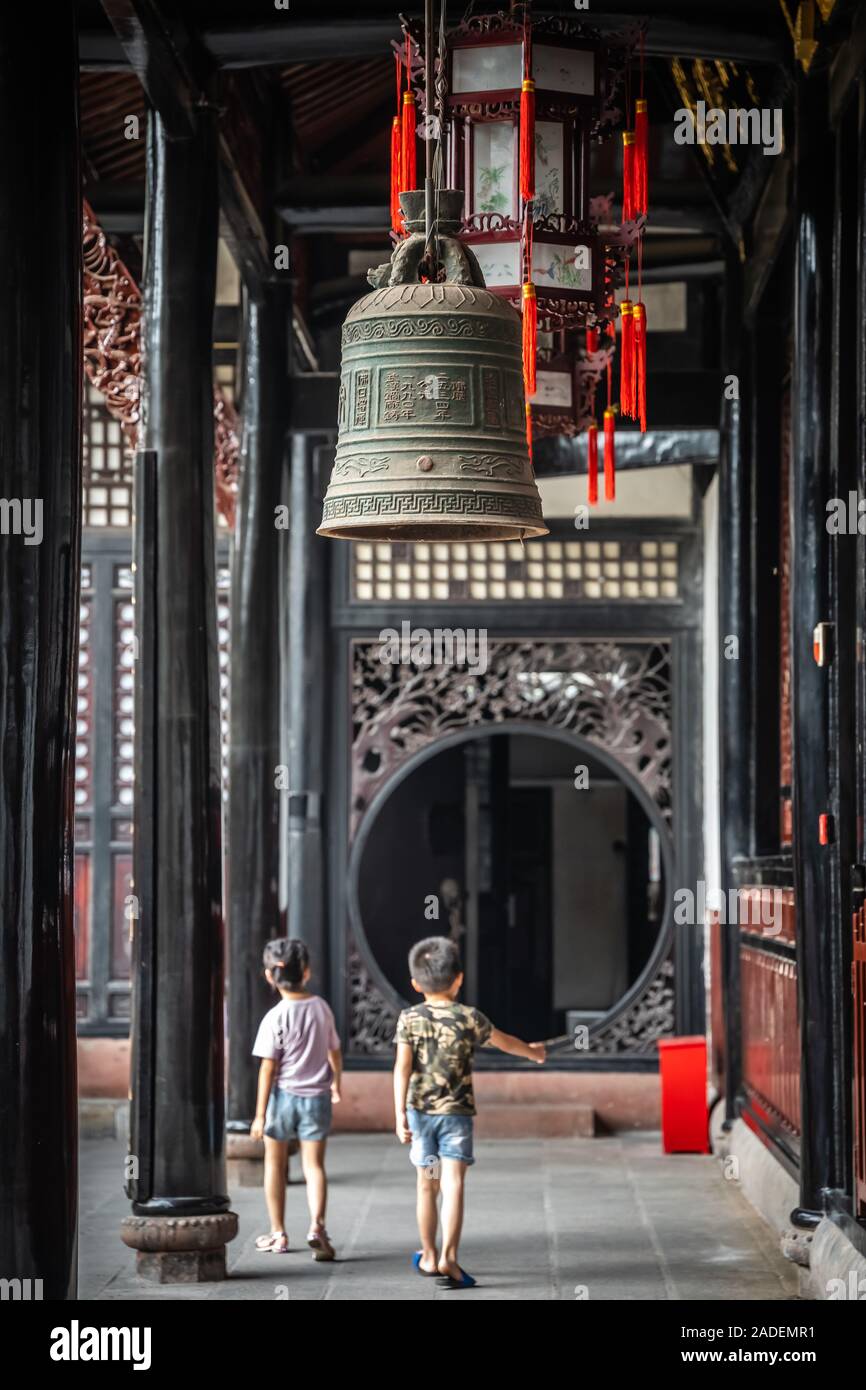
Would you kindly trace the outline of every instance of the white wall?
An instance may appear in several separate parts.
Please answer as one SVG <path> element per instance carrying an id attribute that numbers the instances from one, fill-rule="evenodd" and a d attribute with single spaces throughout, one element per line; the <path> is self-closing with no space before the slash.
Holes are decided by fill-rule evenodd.
<path id="1" fill-rule="evenodd" d="M 687 464 L 623 470 L 616 474 L 616 501 L 607 504 L 602 499 L 590 509 L 590 519 L 597 517 L 620 519 L 627 517 L 690 517 L 692 504 L 692 468 Z M 538 478 L 538 483 L 545 517 L 574 517 L 576 505 L 586 503 L 587 482 L 585 476 L 571 475 Z"/>
<path id="2" fill-rule="evenodd" d="M 615 1004 L 628 987 L 626 853 L 614 849 L 614 843 L 627 844 L 627 798 L 629 794 L 622 783 L 603 783 L 592 780 L 589 787 L 576 794 L 572 782 L 553 786 L 553 918 L 554 1008 L 601 1010 Z"/>

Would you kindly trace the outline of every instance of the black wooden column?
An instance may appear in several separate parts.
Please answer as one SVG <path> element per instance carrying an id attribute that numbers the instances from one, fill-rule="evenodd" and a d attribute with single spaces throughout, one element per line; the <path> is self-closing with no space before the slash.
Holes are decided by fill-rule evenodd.
<path id="1" fill-rule="evenodd" d="M 291 305 L 287 291 L 266 285 L 257 299 L 248 303 L 245 331 L 242 458 L 232 565 L 231 709 L 228 872 L 230 973 L 229 980 L 229 1069 L 228 1110 L 231 1129 L 247 1129 L 254 1112 L 258 1064 L 250 1053 L 258 1022 L 275 1000 L 262 975 L 262 951 L 267 940 L 280 934 L 278 889 L 280 817 L 280 796 L 275 780 L 280 757 L 279 532 L 276 528 L 276 509 L 281 503 L 285 430 L 288 413 L 288 355 Z"/>
<path id="2" fill-rule="evenodd" d="M 830 685 L 827 668 L 818 667 L 813 656 L 813 630 L 830 616 L 829 566 L 830 550 L 826 505 L 830 492 L 830 355 L 832 324 L 833 155 L 827 128 L 826 88 L 819 78 L 801 82 L 798 95 L 794 329 L 792 486 L 791 491 L 792 554 L 791 643 L 792 650 L 793 830 L 801 1052 L 801 1094 L 802 1128 L 798 1224 L 815 1224 L 838 1183 L 838 1154 L 834 1136 L 837 1101 L 834 1055 L 834 913 L 834 793 L 830 762 Z M 821 816 L 829 816 L 826 844 L 820 843 Z"/>
<path id="3" fill-rule="evenodd" d="M 750 532 L 750 474 L 748 454 L 744 448 L 744 414 L 751 389 L 750 364 L 742 350 L 742 277 L 739 265 L 732 262 L 727 272 L 725 314 L 725 372 L 737 376 L 739 397 L 723 401 L 719 482 L 719 663 L 720 719 L 719 775 L 721 807 L 721 849 L 723 886 L 727 893 L 736 887 L 733 861 L 749 852 L 752 751 L 749 738 L 752 679 Z M 741 1080 L 740 931 L 737 920 L 721 923 L 722 992 L 725 1022 L 724 1066 L 725 1118 L 728 1124 L 736 1117 L 736 1099 Z M 738 637 L 738 660 L 725 659 L 726 638 Z"/>
<path id="4" fill-rule="evenodd" d="M 837 639 L 829 673 L 833 756 L 831 764 L 835 793 L 834 886 L 837 896 L 833 915 L 836 958 L 833 969 L 836 1096 L 833 1118 L 834 1139 L 839 1157 L 835 1182 L 847 1195 L 854 1191 L 854 1122 L 851 913 L 861 899 L 864 885 L 858 851 L 857 778 L 858 754 L 856 701 L 858 648 L 858 536 L 830 535 L 831 613 Z M 858 214 L 866 165 L 866 148 L 861 154 L 858 127 L 863 114 L 854 100 L 836 130 L 834 207 L 832 389 L 831 449 L 828 488 L 832 496 L 846 498 L 859 487 L 858 450 L 850 446 L 858 434 L 861 375 L 859 346 L 863 341 L 864 320 L 860 306 L 863 287 L 858 282 L 860 236 Z"/>
<path id="5" fill-rule="evenodd" d="M 130 1187 L 134 1213 L 123 1225 L 123 1240 L 137 1249 L 140 1274 L 164 1282 L 224 1277 L 226 1241 L 237 1232 L 226 1194 L 224 1143 L 223 974 L 220 756 L 214 556 L 212 337 L 218 214 L 215 113 L 196 106 L 187 138 L 169 139 L 160 114 L 151 113 L 148 129 L 145 262 L 144 455 L 140 457 L 136 546 L 136 620 L 140 637 L 136 731 L 135 881 L 140 913 L 136 924 L 132 1152 L 140 1167 Z"/>
<path id="6" fill-rule="evenodd" d="M 325 782 L 325 734 L 328 696 L 327 647 L 328 540 L 314 534 L 320 522 L 327 466 L 333 459 L 332 449 L 316 448 L 310 436 L 298 433 L 292 441 L 290 475 L 289 607 L 288 640 L 288 749 L 289 791 L 287 825 L 288 876 L 288 931 L 306 941 L 313 957 L 315 984 L 320 989 L 326 985 L 327 975 L 322 844 L 322 813 Z"/>
<path id="7" fill-rule="evenodd" d="M 0 358 L 0 749 L 0 1276 L 24 1281 L 20 1296 L 56 1300 L 75 1298 L 77 1234 L 77 1104 L 73 922 L 73 796 L 81 510 L 81 208 L 78 142 L 78 57 L 74 7 L 64 7 L 47 22 L 37 7 L 4 6 L 0 19 Z M 39 54 L 38 82 L 26 55 Z"/>

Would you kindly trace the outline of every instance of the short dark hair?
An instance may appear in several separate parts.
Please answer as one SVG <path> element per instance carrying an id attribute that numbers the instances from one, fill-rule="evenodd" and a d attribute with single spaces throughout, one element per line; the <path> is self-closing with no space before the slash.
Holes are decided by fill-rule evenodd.
<path id="1" fill-rule="evenodd" d="M 298 939 L 286 938 L 278 938 L 268 942 L 264 949 L 263 960 L 265 968 L 272 972 L 274 983 L 279 987 L 295 989 L 302 983 L 304 974 L 310 963 L 309 951 L 305 943 Z"/>
<path id="2" fill-rule="evenodd" d="M 434 993 L 443 991 L 449 988 L 462 970 L 459 951 L 456 943 L 445 937 L 438 936 L 427 938 L 416 944 L 409 953 L 408 960 L 410 975 L 422 988 L 425 993 Z"/>

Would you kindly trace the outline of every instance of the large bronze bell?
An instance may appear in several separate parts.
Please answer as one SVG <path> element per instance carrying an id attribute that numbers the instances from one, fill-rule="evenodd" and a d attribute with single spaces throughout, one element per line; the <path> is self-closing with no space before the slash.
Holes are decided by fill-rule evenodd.
<path id="1" fill-rule="evenodd" d="M 445 273 L 445 282 L 421 283 L 426 244 L 421 213 L 423 192 L 400 195 L 410 235 L 396 247 L 390 262 L 369 273 L 375 288 L 351 309 L 343 326 L 338 444 L 318 535 L 349 539 L 494 541 L 547 534 L 527 446 L 521 350 L 521 320 L 511 306 L 488 291 L 474 254 L 456 239 L 462 192 L 439 192 L 438 257 Z"/>

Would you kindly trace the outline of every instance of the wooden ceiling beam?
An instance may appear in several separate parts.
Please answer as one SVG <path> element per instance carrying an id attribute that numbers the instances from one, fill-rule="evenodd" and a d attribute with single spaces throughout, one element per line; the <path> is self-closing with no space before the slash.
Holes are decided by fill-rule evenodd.
<path id="1" fill-rule="evenodd" d="M 203 77 L 200 59 L 194 70 L 189 58 L 190 41 L 188 36 L 179 34 L 176 26 L 170 26 L 153 0 L 102 0 L 102 7 L 110 23 L 128 64 L 133 70 L 153 107 L 159 111 L 171 139 L 192 135 L 194 105 L 202 96 Z"/>
<path id="2" fill-rule="evenodd" d="M 101 229 L 110 234 L 139 234 L 143 231 L 145 188 L 143 182 L 136 180 L 97 180 L 88 183 L 86 190 L 88 200 Z"/>
<path id="3" fill-rule="evenodd" d="M 355 19 L 309 20 L 293 17 L 292 22 L 203 30 L 200 40 L 215 65 L 222 68 L 243 68 L 355 58 L 387 54 L 392 40 L 401 40 L 401 31 L 396 13 L 366 14 Z M 717 59 L 748 63 L 749 65 L 791 65 L 791 44 L 786 34 L 752 31 L 722 24 L 703 24 L 690 19 L 650 15 L 645 47 L 646 56 Z M 103 33 L 85 31 L 79 36 L 82 67 L 106 70 L 121 68 L 130 63 L 124 46 Z M 600 14 L 593 10 L 586 12 L 590 24 L 603 32 L 617 33 L 638 19 L 640 14 Z M 407 17 L 421 17 L 421 6 L 401 6 Z M 109 5 L 129 6 L 134 0 L 105 0 Z M 539 10 L 555 7 L 542 5 Z"/>
<path id="4" fill-rule="evenodd" d="M 156 0 L 102 0 L 102 5 L 128 65 L 133 69 L 151 104 L 160 112 L 170 138 L 182 138 L 192 133 L 196 105 L 209 100 L 214 65 L 199 37 L 189 31 L 179 22 L 169 18 Z M 241 162 L 223 128 L 219 134 L 219 169 L 220 201 L 225 220 L 229 245 L 246 281 L 252 288 L 273 276 L 271 253 L 265 237 L 261 214 L 246 185 L 241 170 Z"/>
<path id="5" fill-rule="evenodd" d="M 711 466 L 718 463 L 719 437 L 716 418 L 711 418 L 706 425 L 656 425 L 645 433 L 629 428 L 618 428 L 616 434 L 616 472 L 651 468 L 680 466 Z M 538 477 L 584 475 L 587 470 L 585 438 L 539 437 L 533 446 L 533 466 Z M 689 374 L 664 374 L 673 378 L 674 401 L 678 401 L 683 384 L 675 378 Z M 655 418 L 657 401 L 653 395 L 653 413 Z M 654 388 L 661 383 L 653 380 Z"/>
<path id="6" fill-rule="evenodd" d="M 310 163 L 315 170 L 326 172 L 333 169 L 339 174 L 341 167 L 350 166 L 358 151 L 376 137 L 381 137 L 383 141 L 389 138 L 394 109 L 394 96 L 390 90 L 387 99 L 379 102 L 364 114 L 356 115 L 349 129 L 343 131 L 312 151 Z"/>
<path id="7" fill-rule="evenodd" d="M 343 175 L 337 178 L 323 174 L 295 176 L 285 189 L 278 191 L 275 201 L 276 209 L 285 222 L 294 229 L 302 232 L 325 231 L 351 231 L 369 229 L 387 230 L 390 226 L 388 179 L 377 175 Z"/>

